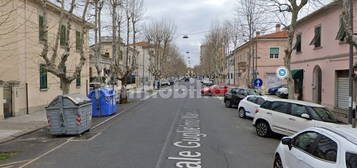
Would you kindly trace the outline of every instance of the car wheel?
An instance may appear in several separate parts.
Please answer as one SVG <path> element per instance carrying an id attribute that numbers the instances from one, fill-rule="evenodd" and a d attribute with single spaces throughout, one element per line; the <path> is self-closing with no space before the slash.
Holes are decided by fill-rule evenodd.
<path id="1" fill-rule="evenodd" d="M 283 168 L 282 162 L 280 156 L 278 155 L 275 156 L 274 164 L 273 168 Z"/>
<path id="2" fill-rule="evenodd" d="M 239 117 L 241 118 L 245 118 L 246 117 L 244 108 L 240 108 L 239 111 Z"/>
<path id="3" fill-rule="evenodd" d="M 230 100 L 226 100 L 225 103 L 225 107 L 227 108 L 231 108 L 232 106 L 231 101 Z"/>
<path id="4" fill-rule="evenodd" d="M 270 128 L 269 124 L 267 122 L 263 121 L 259 121 L 256 125 L 256 131 L 258 136 L 263 137 L 267 137 L 269 136 L 271 131 Z"/>

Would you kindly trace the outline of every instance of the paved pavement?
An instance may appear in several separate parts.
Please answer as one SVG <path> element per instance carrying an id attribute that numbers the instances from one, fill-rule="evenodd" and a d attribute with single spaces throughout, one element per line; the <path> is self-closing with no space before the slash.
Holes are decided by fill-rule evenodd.
<path id="1" fill-rule="evenodd" d="M 149 99 L 140 103 L 127 112 L 92 131 L 88 136 L 73 138 L 63 138 L 61 142 L 52 143 L 45 148 L 47 152 L 34 153 L 31 158 L 23 158 L 24 162 L 15 166 L 19 167 L 44 168 L 62 168 L 66 167 L 87 168 L 96 167 L 117 168 L 141 168 L 145 167 L 152 168 L 188 167 L 225 168 L 233 167 L 237 168 L 258 167 L 263 168 L 272 166 L 272 159 L 280 137 L 270 138 L 261 138 L 257 136 L 251 120 L 237 118 L 237 109 L 226 109 L 220 99 L 210 97 L 204 98 L 196 96 L 181 98 L 172 98 L 171 94 L 176 94 L 183 91 L 180 89 L 171 91 L 160 91 L 158 97 Z"/>

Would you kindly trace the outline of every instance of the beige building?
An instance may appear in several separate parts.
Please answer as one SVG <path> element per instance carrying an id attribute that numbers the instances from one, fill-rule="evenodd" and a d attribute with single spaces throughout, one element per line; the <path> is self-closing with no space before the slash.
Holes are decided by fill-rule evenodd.
<path id="1" fill-rule="evenodd" d="M 3 82 L 0 82 L 0 118 L 16 116 L 41 110 L 58 95 L 62 93 L 60 86 L 60 82 L 58 78 L 47 71 L 45 67 L 44 62 L 40 55 L 44 45 L 41 41 L 41 25 L 44 21 L 43 16 L 43 10 L 39 0 L 13 0 L 0 7 L 0 19 L 4 24 L 0 24 L 0 80 Z M 75 66 L 79 63 L 80 55 L 78 49 L 78 34 L 82 28 L 81 23 L 81 18 L 73 15 L 69 15 L 73 20 L 69 40 L 71 48 L 70 55 L 66 64 L 66 72 L 70 74 L 74 72 Z M 56 34 L 58 29 L 60 8 L 52 3 L 48 2 L 47 8 L 48 18 L 48 34 L 50 51 L 48 56 L 51 56 Z M 77 93 L 86 94 L 89 74 L 89 65 L 87 60 L 81 72 L 80 78 L 72 82 L 70 89 L 70 93 Z M 85 54 L 89 59 L 88 52 L 88 36 L 84 33 L 84 44 Z M 64 52 L 63 47 L 59 47 L 60 54 Z M 92 26 L 90 23 L 88 26 Z"/>

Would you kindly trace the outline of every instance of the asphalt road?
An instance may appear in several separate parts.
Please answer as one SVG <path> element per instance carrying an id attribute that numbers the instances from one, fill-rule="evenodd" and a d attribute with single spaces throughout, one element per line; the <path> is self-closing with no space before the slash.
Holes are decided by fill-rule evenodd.
<path id="1" fill-rule="evenodd" d="M 59 146 L 42 155 L 38 155 L 28 162 L 25 167 L 38 168 L 100 168 L 162 168 L 189 167 L 194 168 L 198 167 L 209 168 L 247 168 L 251 167 L 268 168 L 272 166 L 274 152 L 279 142 L 279 137 L 271 138 L 261 138 L 257 136 L 251 120 L 237 118 L 237 109 L 227 109 L 220 98 L 212 97 L 201 98 L 196 91 L 200 89 L 187 84 L 180 84 L 180 89 L 166 89 L 153 98 L 149 99 L 122 115 L 103 125 L 101 129 L 91 132 L 89 137 L 69 139 Z M 177 98 L 170 96 L 174 94 L 180 95 L 189 90 L 191 94 Z M 185 91 L 184 87 L 191 87 Z"/>

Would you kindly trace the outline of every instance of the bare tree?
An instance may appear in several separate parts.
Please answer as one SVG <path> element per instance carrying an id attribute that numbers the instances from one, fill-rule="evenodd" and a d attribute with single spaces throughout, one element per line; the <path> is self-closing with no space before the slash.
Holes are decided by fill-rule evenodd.
<path id="1" fill-rule="evenodd" d="M 46 67 L 47 71 L 58 77 L 60 80 L 62 87 L 63 94 L 68 94 L 70 89 L 70 85 L 72 81 L 79 77 L 86 60 L 87 59 L 84 52 L 84 39 L 87 32 L 88 26 L 86 22 L 86 16 L 89 3 L 89 0 L 86 0 L 82 14 L 81 20 L 80 41 L 80 61 L 76 66 L 74 71 L 71 75 L 67 75 L 66 70 L 67 68 L 66 63 L 68 59 L 71 55 L 71 49 L 70 42 L 71 28 L 73 20 L 73 12 L 77 4 L 76 0 L 71 0 L 70 5 L 70 9 L 66 12 L 65 5 L 66 0 L 59 1 L 61 5 L 58 26 L 56 36 L 54 42 L 54 46 L 51 47 L 52 51 L 52 54 L 49 58 L 49 54 L 50 46 L 48 36 L 49 29 L 48 22 L 48 14 L 47 10 L 48 0 L 41 0 L 42 9 L 44 21 L 43 26 L 43 47 L 42 51 L 40 55 L 45 62 Z M 65 23 L 66 24 L 66 28 L 65 39 L 64 50 L 62 53 L 60 50 L 60 42 L 61 30 L 63 34 L 63 30 L 62 25 Z M 59 60 L 58 62 L 55 60 Z"/>
<path id="2" fill-rule="evenodd" d="M 103 68 L 101 63 L 101 59 L 102 41 L 102 18 L 102 10 L 104 5 L 104 1 L 102 0 L 93 0 L 92 3 L 94 7 L 95 12 L 94 17 L 95 15 L 95 41 L 94 54 L 96 59 L 96 63 L 95 65 L 97 72 L 98 79 L 101 85 L 104 81 L 102 79 Z"/>
<path id="3" fill-rule="evenodd" d="M 290 23 L 287 28 L 288 32 L 288 43 L 287 47 L 284 52 L 285 52 L 284 63 L 289 73 L 287 79 L 289 94 L 289 99 L 295 99 L 294 93 L 295 93 L 294 81 L 291 72 L 291 56 L 294 49 L 293 43 L 299 15 L 303 8 L 310 3 L 320 3 L 320 1 L 318 0 L 282 0 L 284 1 L 276 0 L 271 0 L 268 2 L 264 1 L 265 5 L 272 7 L 276 7 L 279 12 L 288 12 L 290 15 Z"/>
<path id="4" fill-rule="evenodd" d="M 167 63 L 168 59 L 168 51 L 169 47 L 172 42 L 176 27 L 173 22 L 166 20 L 162 20 L 160 21 L 155 21 L 151 23 L 145 27 L 145 37 L 148 42 L 153 44 L 154 48 L 153 52 L 151 52 L 150 64 L 149 68 L 149 72 L 151 72 L 155 78 L 156 81 L 161 79 L 164 75 L 164 73 L 166 70 L 164 65 Z"/>

